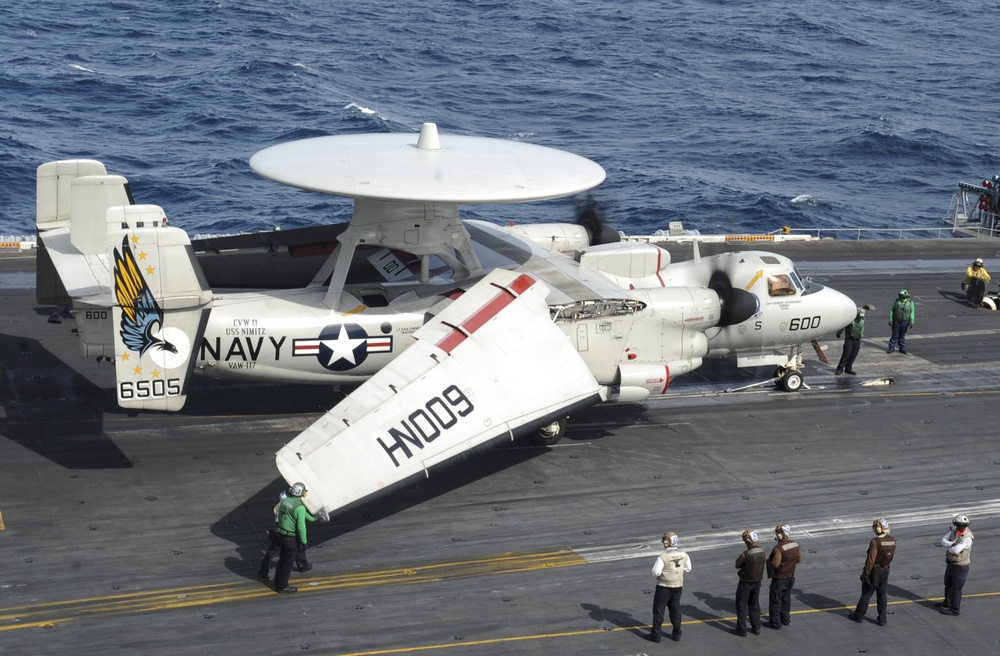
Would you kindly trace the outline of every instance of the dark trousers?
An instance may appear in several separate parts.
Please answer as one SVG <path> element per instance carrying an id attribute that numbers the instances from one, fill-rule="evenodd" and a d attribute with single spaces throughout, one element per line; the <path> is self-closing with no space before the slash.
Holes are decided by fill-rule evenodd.
<path id="1" fill-rule="evenodd" d="M 280 590 L 288 586 L 290 576 L 293 564 L 299 552 L 299 544 L 298 539 L 294 536 L 287 536 L 282 534 L 278 534 L 280 546 L 280 553 L 275 574 L 275 589 Z"/>
<path id="2" fill-rule="evenodd" d="M 759 593 L 761 585 L 760 581 L 755 582 L 740 580 L 737 587 L 735 600 L 737 619 L 737 630 L 744 633 L 747 628 L 747 622 L 748 616 L 750 625 L 753 629 L 761 629 L 760 616 Z"/>
<path id="3" fill-rule="evenodd" d="M 674 637 L 682 634 L 681 625 L 680 601 L 683 588 L 670 588 L 658 585 L 655 590 L 653 604 L 653 621 L 650 634 L 658 638 L 662 632 L 661 628 L 664 620 L 664 610 L 668 611 Z"/>
<path id="4" fill-rule="evenodd" d="M 859 352 L 861 339 L 845 338 L 842 355 L 836 368 L 836 372 L 849 371 L 853 370 L 853 365 Z"/>
<path id="5" fill-rule="evenodd" d="M 887 587 L 889 575 L 889 569 L 884 569 L 877 565 L 874 565 L 870 580 L 862 580 L 862 588 L 860 597 L 855 610 L 856 614 L 864 616 L 868 608 L 870 600 L 873 594 L 876 594 L 877 606 L 877 619 L 880 621 L 886 621 L 887 599 Z"/>
<path id="6" fill-rule="evenodd" d="M 904 351 L 906 350 L 905 336 L 910 324 L 907 322 L 893 322 L 891 328 L 892 332 L 890 340 L 888 344 L 888 350 L 895 350 L 898 344 L 899 350 Z"/>
<path id="7" fill-rule="evenodd" d="M 259 567 L 258 573 L 260 577 L 265 579 L 269 577 L 272 559 L 280 554 L 280 545 L 279 534 L 273 529 L 268 531 L 269 538 L 269 542 Z M 300 548 L 295 558 L 295 568 L 299 570 L 309 569 L 309 564 L 306 550 Z"/>
<path id="8" fill-rule="evenodd" d="M 960 565 L 947 563 L 944 579 L 945 592 L 943 604 L 947 607 L 949 607 L 955 611 L 960 611 L 962 595 L 962 591 L 968 575 L 969 565 Z"/>
<path id="9" fill-rule="evenodd" d="M 794 576 L 786 579 L 771 579 L 769 591 L 769 620 L 772 627 L 780 628 L 781 624 L 787 625 L 790 624 L 791 591 L 794 585 Z"/>

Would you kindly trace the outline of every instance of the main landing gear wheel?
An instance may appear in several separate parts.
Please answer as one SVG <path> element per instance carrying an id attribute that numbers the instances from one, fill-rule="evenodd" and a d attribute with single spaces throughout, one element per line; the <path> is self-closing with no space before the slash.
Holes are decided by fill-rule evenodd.
<path id="1" fill-rule="evenodd" d="M 803 386 L 803 377 L 800 372 L 793 370 L 787 370 L 782 373 L 780 369 L 776 373 L 776 378 L 778 378 L 778 386 L 786 392 L 796 392 Z"/>
<path id="2" fill-rule="evenodd" d="M 567 420 L 564 418 L 552 422 L 541 427 L 535 432 L 531 434 L 529 438 L 531 442 L 539 446 L 550 446 L 555 444 L 562 438 L 565 433 Z"/>

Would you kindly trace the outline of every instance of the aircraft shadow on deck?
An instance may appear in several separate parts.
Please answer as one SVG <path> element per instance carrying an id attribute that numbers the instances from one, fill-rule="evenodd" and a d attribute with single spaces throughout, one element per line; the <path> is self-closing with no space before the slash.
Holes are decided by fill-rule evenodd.
<path id="1" fill-rule="evenodd" d="M 4 373 L 0 385 L 0 402 L 5 413 L 0 420 L 0 435 L 68 469 L 127 468 L 133 465 L 110 438 L 105 436 L 102 417 L 105 412 L 114 412 L 117 408 L 111 395 L 71 368 L 43 347 L 38 340 L 20 336 L 0 334 L 0 369 Z"/>
<path id="2" fill-rule="evenodd" d="M 132 467 L 131 461 L 104 431 L 104 416 L 137 416 L 164 412 L 124 410 L 117 405 L 112 388 L 101 387 L 44 347 L 39 340 L 19 335 L 0 334 L 0 435 L 68 469 L 107 469 Z M 240 383 L 196 378 L 192 381 L 191 393 L 182 411 L 166 415 L 195 417 L 233 414 L 275 415 L 323 413 L 344 398 L 344 393 L 328 386 Z M 81 369 L 104 367 L 112 365 L 86 362 Z"/>
<path id="3" fill-rule="evenodd" d="M 546 447 L 534 447 L 525 437 L 512 443 L 492 448 L 432 472 L 429 478 L 390 492 L 332 517 L 329 523 L 309 524 L 310 549 L 322 548 L 325 543 L 398 513 L 545 454 L 553 449 Z M 235 543 L 237 556 L 227 558 L 225 564 L 232 572 L 254 579 L 267 541 L 266 531 L 273 525 L 273 507 L 287 483 L 277 477 L 246 501 L 211 525 L 212 534 Z M 614 434 L 605 428 L 581 425 L 599 421 L 606 424 L 616 417 L 612 429 L 634 425 L 641 422 L 646 413 L 645 407 L 639 403 L 588 407 L 570 419 L 565 440 L 594 440 Z"/>

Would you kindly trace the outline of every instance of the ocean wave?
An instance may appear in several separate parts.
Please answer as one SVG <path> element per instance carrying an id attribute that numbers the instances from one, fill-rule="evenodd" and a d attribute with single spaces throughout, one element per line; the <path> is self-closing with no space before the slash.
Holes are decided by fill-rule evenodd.
<path id="1" fill-rule="evenodd" d="M 733 7 L 719 0 L 613 5 L 586 0 L 561 5 L 558 15 L 545 5 L 492 2 L 417 5 L 391 0 L 374 5 L 298 4 L 282 0 L 195 4 L 182 11 L 167 3 L 53 4 L 6 0 L 6 31 L 0 34 L 0 161 L 0 233 L 32 232 L 36 167 L 45 160 L 84 156 L 97 158 L 134 182 L 144 201 L 160 204 L 192 231 L 235 232 L 255 227 L 306 225 L 343 215 L 348 202 L 283 188 L 254 176 L 246 161 L 256 151 L 282 141 L 338 133 L 415 132 L 424 121 L 437 122 L 442 132 L 500 137 L 561 148 L 591 157 L 606 169 L 609 178 L 595 193 L 624 231 L 656 230 L 678 216 L 693 228 L 759 231 L 787 224 L 880 225 L 895 217 L 936 225 L 957 182 L 1000 173 L 1000 148 L 990 137 L 996 114 L 989 93 L 975 93 L 994 56 L 989 38 L 969 39 L 966 24 L 980 13 L 955 0 L 914 0 L 903 14 L 894 5 L 839 5 L 803 0 L 793 8 L 774 3 Z M 478 215 L 533 221 L 571 217 L 572 202 L 473 208 Z"/>

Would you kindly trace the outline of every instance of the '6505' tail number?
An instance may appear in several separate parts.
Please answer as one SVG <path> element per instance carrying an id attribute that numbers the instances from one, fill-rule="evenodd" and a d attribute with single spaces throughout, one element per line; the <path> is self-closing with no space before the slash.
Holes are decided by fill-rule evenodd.
<path id="1" fill-rule="evenodd" d="M 180 380 L 176 378 L 144 380 L 134 381 L 123 381 L 119 383 L 119 398 L 123 400 L 177 396 L 181 394 Z"/>

